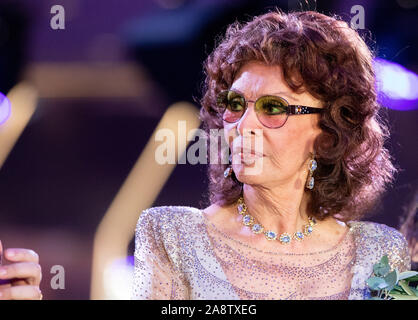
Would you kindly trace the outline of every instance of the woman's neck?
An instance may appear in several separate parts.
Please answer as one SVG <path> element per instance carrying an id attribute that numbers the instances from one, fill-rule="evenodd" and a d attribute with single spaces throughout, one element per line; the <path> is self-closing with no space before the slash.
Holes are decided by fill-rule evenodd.
<path id="1" fill-rule="evenodd" d="M 308 220 L 307 207 L 308 195 L 304 190 L 304 186 L 299 186 L 292 182 L 271 188 L 267 188 L 254 185 L 244 185 L 243 193 L 245 203 L 248 208 L 248 212 L 260 222 L 266 229 L 275 231 L 279 234 L 286 232 L 292 234 L 297 231 L 303 230 L 303 226 L 307 224 Z"/>

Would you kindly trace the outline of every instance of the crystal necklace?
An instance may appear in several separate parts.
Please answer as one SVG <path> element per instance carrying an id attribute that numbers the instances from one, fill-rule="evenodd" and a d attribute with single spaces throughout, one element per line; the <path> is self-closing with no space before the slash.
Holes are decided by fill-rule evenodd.
<path id="1" fill-rule="evenodd" d="M 294 239 L 300 241 L 304 239 L 306 235 L 307 236 L 311 235 L 314 229 L 313 228 L 316 224 L 316 219 L 313 217 L 309 217 L 308 220 L 309 220 L 308 224 L 304 226 L 303 232 L 299 231 L 295 232 L 293 236 L 288 233 L 283 233 L 278 237 L 277 233 L 270 230 L 266 230 L 261 224 L 256 221 L 256 219 L 247 212 L 247 207 L 242 196 L 238 200 L 238 213 L 243 216 L 242 222 L 245 226 L 250 227 L 253 233 L 258 234 L 263 233 L 267 240 L 278 240 L 282 244 L 288 244 Z"/>

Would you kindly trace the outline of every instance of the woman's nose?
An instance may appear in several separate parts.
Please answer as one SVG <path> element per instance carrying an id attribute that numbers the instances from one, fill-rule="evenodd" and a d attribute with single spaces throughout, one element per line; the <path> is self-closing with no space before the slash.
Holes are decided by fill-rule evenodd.
<path id="1" fill-rule="evenodd" d="M 261 127 L 255 111 L 254 104 L 253 102 L 248 102 L 248 108 L 246 108 L 245 112 L 238 122 L 237 125 L 237 129 L 241 136 L 243 136 L 245 131 L 249 132 L 253 134 L 255 133 L 255 129 L 260 129 Z"/>

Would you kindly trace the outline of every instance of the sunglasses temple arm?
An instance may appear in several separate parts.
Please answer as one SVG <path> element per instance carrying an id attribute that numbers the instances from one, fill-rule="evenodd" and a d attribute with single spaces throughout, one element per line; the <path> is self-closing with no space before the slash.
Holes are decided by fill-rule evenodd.
<path id="1" fill-rule="evenodd" d="M 305 106 L 295 105 L 289 105 L 288 108 L 288 113 L 293 115 L 302 114 L 306 114 L 321 113 L 323 109 L 319 108 Z"/>

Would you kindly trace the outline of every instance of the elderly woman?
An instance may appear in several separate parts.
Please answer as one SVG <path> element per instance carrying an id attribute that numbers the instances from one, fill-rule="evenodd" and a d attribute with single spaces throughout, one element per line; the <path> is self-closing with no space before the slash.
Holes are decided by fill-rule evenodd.
<path id="1" fill-rule="evenodd" d="M 379 119 L 371 52 L 360 36 L 343 21 L 315 12 L 296 12 L 287 14 L 275 11 L 257 17 L 245 24 L 235 23 L 228 28 L 224 38 L 210 55 L 205 63 L 206 79 L 201 114 L 207 133 L 212 129 L 222 129 L 231 153 L 230 164 L 209 164 L 209 190 L 211 205 L 204 209 L 182 206 L 153 207 L 142 212 L 136 229 L 135 265 L 133 298 L 142 299 L 364 299 L 371 296 L 365 280 L 372 274 L 372 267 L 384 255 L 388 255 L 390 266 L 401 272 L 411 267 L 406 240 L 398 231 L 385 225 L 358 220 L 368 211 L 391 180 L 395 170 L 383 145 L 387 135 L 385 126 Z M 262 150 L 255 148 L 257 138 L 262 140 Z"/>

